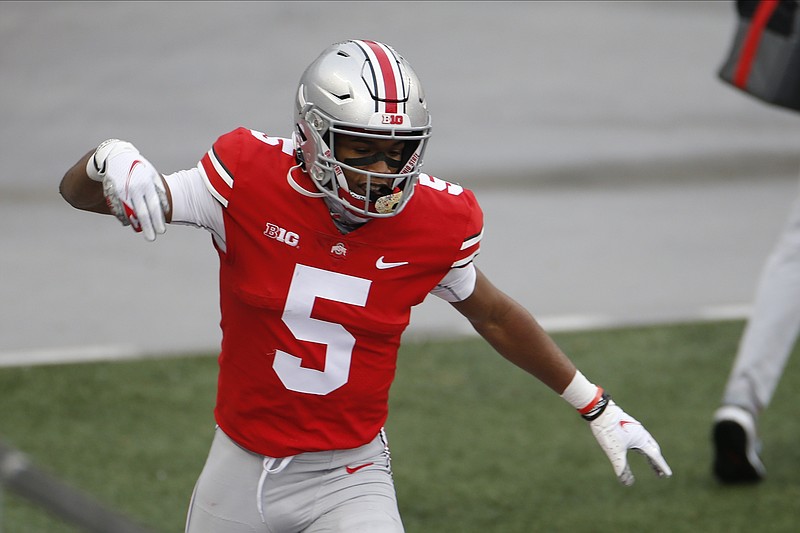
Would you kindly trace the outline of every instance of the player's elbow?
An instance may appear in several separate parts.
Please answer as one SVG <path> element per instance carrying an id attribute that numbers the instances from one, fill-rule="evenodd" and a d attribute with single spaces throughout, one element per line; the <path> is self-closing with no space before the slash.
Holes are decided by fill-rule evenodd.
<path id="1" fill-rule="evenodd" d="M 66 172 L 59 183 L 59 193 L 65 201 L 73 207 L 77 209 L 102 213 L 108 213 L 108 208 L 105 201 L 102 184 L 99 182 L 91 180 L 86 174 L 85 167 L 88 154 Z"/>
<path id="2" fill-rule="evenodd" d="M 68 179 L 68 175 L 66 173 L 59 183 L 58 190 L 61 197 L 68 203 L 72 206 L 78 208 L 78 200 L 77 196 L 74 192 L 74 188 L 70 186 Z"/>

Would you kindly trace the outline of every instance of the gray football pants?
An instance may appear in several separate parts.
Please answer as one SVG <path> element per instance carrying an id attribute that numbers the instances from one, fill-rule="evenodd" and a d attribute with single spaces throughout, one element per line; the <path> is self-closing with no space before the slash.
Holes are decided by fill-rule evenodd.
<path id="1" fill-rule="evenodd" d="M 739 405 L 757 416 L 768 406 L 771 400 L 800 331 L 800 197 L 793 206 L 783 231 L 765 263 L 758 282 L 752 313 L 745 328 L 723 396 L 723 405 Z"/>
<path id="2" fill-rule="evenodd" d="M 197 482 L 189 509 L 186 527 L 186 533 L 287 533 L 291 532 L 314 533 L 331 532 L 400 533 L 404 531 L 397 505 L 388 449 L 383 431 L 369 444 L 354 449 L 300 454 L 291 458 L 274 459 L 258 455 L 239 447 L 218 427 L 206 463 Z"/>

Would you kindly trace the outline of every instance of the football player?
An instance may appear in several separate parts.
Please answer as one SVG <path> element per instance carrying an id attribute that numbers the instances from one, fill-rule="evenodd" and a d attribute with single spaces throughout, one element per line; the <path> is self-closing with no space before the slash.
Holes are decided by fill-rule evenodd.
<path id="1" fill-rule="evenodd" d="M 384 429 L 399 344 L 413 307 L 431 293 L 449 302 L 502 355 L 555 390 L 585 418 L 623 485 L 634 481 L 627 459 L 628 449 L 643 453 L 659 477 L 672 475 L 656 441 L 602 389 L 583 376 L 523 306 L 496 288 L 474 264 L 483 234 L 483 214 L 471 190 L 420 171 L 432 125 L 421 83 L 407 61 L 388 45 L 370 40 L 351 40 L 330 46 L 304 71 L 295 94 L 295 126 L 291 137 L 276 137 L 242 127 L 220 136 L 195 167 L 162 176 L 131 143 L 110 138 L 80 159 L 61 181 L 61 195 L 76 208 L 113 215 L 149 240 L 165 232 L 167 223 L 192 225 L 209 230 L 219 256 L 222 341 L 215 417 L 217 428 L 206 463 L 196 485 L 187 520 L 187 532 L 292 531 L 402 532 Z"/>

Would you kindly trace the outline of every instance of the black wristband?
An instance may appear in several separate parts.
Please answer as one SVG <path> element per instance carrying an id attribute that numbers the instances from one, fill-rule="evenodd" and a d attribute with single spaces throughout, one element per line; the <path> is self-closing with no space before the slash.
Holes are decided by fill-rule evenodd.
<path id="1" fill-rule="evenodd" d="M 601 397 L 589 412 L 581 415 L 584 419 L 588 421 L 592 421 L 599 417 L 604 411 L 610 401 L 611 397 L 608 393 L 604 392 Z"/>

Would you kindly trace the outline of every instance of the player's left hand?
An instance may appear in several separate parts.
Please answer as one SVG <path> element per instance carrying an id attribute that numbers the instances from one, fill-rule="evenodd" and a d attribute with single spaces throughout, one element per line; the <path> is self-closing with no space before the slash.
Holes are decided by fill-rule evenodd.
<path id="1" fill-rule="evenodd" d="M 634 476 L 631 470 L 627 455 L 628 450 L 633 450 L 645 456 L 652 468 L 659 477 L 670 477 L 672 472 L 661 452 L 659 445 L 647 430 L 635 419 L 623 411 L 614 401 L 609 399 L 608 404 L 602 414 L 590 422 L 592 432 L 611 463 L 619 481 L 626 486 L 634 484 Z"/>

